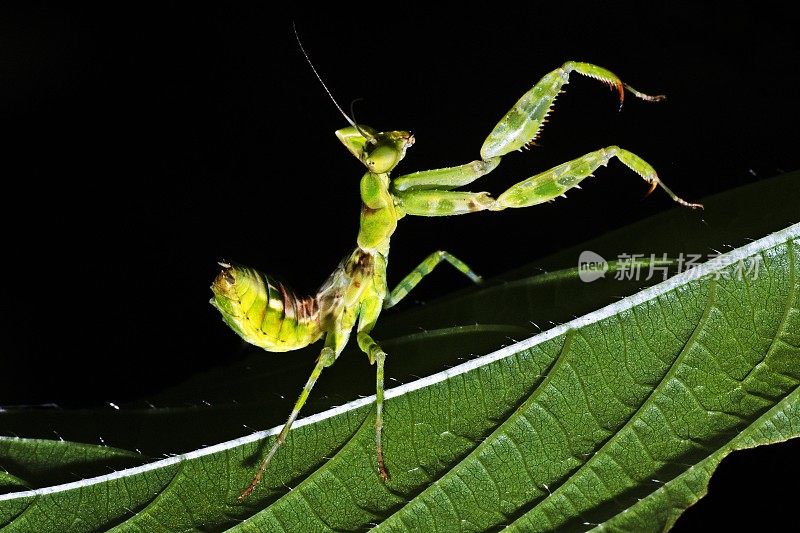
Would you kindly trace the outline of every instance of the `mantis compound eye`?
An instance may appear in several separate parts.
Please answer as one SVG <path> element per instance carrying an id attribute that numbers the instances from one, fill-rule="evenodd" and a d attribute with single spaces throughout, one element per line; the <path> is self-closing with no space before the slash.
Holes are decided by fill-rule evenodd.
<path id="1" fill-rule="evenodd" d="M 405 155 L 407 148 L 414 144 L 414 137 L 410 132 L 404 131 L 393 131 L 376 134 L 377 147 L 365 154 L 363 161 L 370 171 L 376 173 L 385 173 L 390 171 L 402 160 Z"/>
<path id="2" fill-rule="evenodd" d="M 389 171 L 396 166 L 400 159 L 400 155 L 396 149 L 392 146 L 386 145 L 381 145 L 370 152 L 364 162 L 370 171 L 376 173 L 384 173 Z"/>

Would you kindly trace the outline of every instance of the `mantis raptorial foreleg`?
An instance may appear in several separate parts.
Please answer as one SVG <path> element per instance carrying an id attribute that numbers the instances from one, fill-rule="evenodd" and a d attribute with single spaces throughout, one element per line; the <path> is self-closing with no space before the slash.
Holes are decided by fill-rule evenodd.
<path id="1" fill-rule="evenodd" d="M 481 159 L 487 161 L 495 157 L 502 156 L 532 143 L 537 138 L 546 118 L 563 86 L 568 83 L 570 72 L 575 72 L 598 80 L 616 89 L 619 95 L 620 107 L 624 99 L 625 88 L 637 97 L 649 101 L 663 101 L 664 96 L 651 96 L 636 90 L 624 83 L 612 72 L 596 65 L 581 62 L 567 61 L 560 67 L 547 74 L 531 89 L 523 95 L 498 123 L 486 139 L 481 149 Z"/>
<path id="2" fill-rule="evenodd" d="M 390 308 L 400 301 L 421 281 L 423 277 L 430 273 L 442 260 L 446 261 L 459 271 L 469 277 L 473 282 L 478 283 L 482 281 L 481 277 L 470 269 L 464 262 L 445 251 L 440 250 L 432 253 L 424 260 L 395 287 L 387 298 L 384 303 L 384 308 Z"/>
<path id="3" fill-rule="evenodd" d="M 650 101 L 660 101 L 664 96 L 651 96 L 636 90 L 621 81 L 616 75 L 604 68 L 587 63 L 569 61 L 545 76 L 518 100 L 487 137 L 481 149 L 482 160 L 459 166 L 419 172 L 399 177 L 393 183 L 395 196 L 401 200 L 401 209 L 404 214 L 423 216 L 446 216 L 484 210 L 500 210 L 510 207 L 527 207 L 551 200 L 561 195 L 587 177 L 599 166 L 606 164 L 611 157 L 616 157 L 651 184 L 651 190 L 660 185 L 676 203 L 690 207 L 701 207 L 681 199 L 659 180 L 654 169 L 641 158 L 629 151 L 613 146 L 593 152 L 534 176 L 511 187 L 496 200 L 484 192 L 453 191 L 449 189 L 468 184 L 496 168 L 502 156 L 528 145 L 537 138 L 557 96 L 573 71 L 599 80 L 617 89 L 621 106 L 626 89 L 639 98 Z"/>
<path id="4" fill-rule="evenodd" d="M 478 160 L 462 165 L 412 173 L 401 176 L 393 180 L 392 187 L 395 192 L 430 190 L 428 189 L 448 190 L 469 184 L 484 175 L 492 171 L 501 162 L 498 156 L 487 161 Z"/>
<path id="5" fill-rule="evenodd" d="M 490 210 L 501 210 L 511 207 L 528 207 L 552 200 L 562 195 L 568 190 L 577 186 L 584 179 L 590 176 L 600 166 L 605 166 L 611 158 L 615 157 L 651 185 L 650 193 L 658 186 L 662 187 L 673 200 L 682 205 L 689 207 L 702 207 L 698 204 L 692 204 L 681 199 L 661 182 L 652 166 L 635 154 L 616 146 L 609 146 L 557 166 L 514 185 L 500 195 Z"/>
<path id="6" fill-rule="evenodd" d="M 509 208 L 527 207 L 550 201 L 577 187 L 582 180 L 590 176 L 599 166 L 605 166 L 613 156 L 638 174 L 651 185 L 651 191 L 658 186 L 662 187 L 673 200 L 682 205 L 695 208 L 701 205 L 687 202 L 676 195 L 660 181 L 653 167 L 637 155 L 616 146 L 609 146 L 564 163 L 536 175 L 512 186 L 493 201 L 486 193 L 460 193 L 466 197 L 479 197 L 483 199 L 475 210 L 487 209 L 497 211 Z M 425 190 L 396 194 L 401 200 L 401 206 L 405 214 L 423 216 L 447 216 L 470 212 L 463 208 L 463 203 L 454 202 L 452 197 L 460 191 L 445 191 Z"/>

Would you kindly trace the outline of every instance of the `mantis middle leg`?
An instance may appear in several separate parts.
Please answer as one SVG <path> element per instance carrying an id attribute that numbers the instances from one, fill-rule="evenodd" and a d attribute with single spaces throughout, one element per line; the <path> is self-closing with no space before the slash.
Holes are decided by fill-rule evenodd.
<path id="1" fill-rule="evenodd" d="M 463 262 L 454 256 L 444 251 L 437 251 L 428 256 L 423 262 L 401 281 L 399 285 L 384 299 L 381 295 L 386 293 L 385 279 L 381 278 L 376 280 L 379 286 L 373 288 L 366 294 L 360 306 L 357 341 L 360 348 L 368 357 L 370 364 L 376 364 L 376 403 L 375 426 L 376 449 L 378 472 L 382 479 L 388 480 L 389 474 L 384 462 L 382 439 L 384 392 L 384 371 L 386 354 L 374 339 L 369 334 L 373 328 L 382 309 L 393 306 L 409 293 L 415 286 L 443 260 L 448 262 L 475 282 L 481 282 L 481 277 L 475 273 Z M 385 272 L 385 267 L 378 271 Z"/>
<path id="2" fill-rule="evenodd" d="M 370 364 L 376 364 L 376 403 L 375 426 L 375 438 L 378 472 L 381 478 L 385 481 L 390 478 L 384 462 L 382 442 L 383 416 L 384 392 L 384 369 L 386 354 L 369 334 L 376 322 L 383 305 L 382 299 L 377 292 L 371 292 L 361 303 L 357 336 L 357 342 L 360 348 L 368 357 Z"/>
<path id="3" fill-rule="evenodd" d="M 387 297 L 382 307 L 389 308 L 395 305 L 400 301 L 427 275 L 439 264 L 444 260 L 471 279 L 473 282 L 478 283 L 482 281 L 481 277 L 473 271 L 465 263 L 448 252 L 439 250 L 431 254 L 424 260 L 395 287 Z"/>

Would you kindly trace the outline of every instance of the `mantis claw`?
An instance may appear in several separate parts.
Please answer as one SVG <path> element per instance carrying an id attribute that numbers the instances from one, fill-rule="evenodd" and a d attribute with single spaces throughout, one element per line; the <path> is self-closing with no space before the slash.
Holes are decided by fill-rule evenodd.
<path id="1" fill-rule="evenodd" d="M 650 187 L 643 197 L 645 197 L 649 196 L 657 187 L 658 185 L 658 181 L 653 179 L 650 183 Z"/>

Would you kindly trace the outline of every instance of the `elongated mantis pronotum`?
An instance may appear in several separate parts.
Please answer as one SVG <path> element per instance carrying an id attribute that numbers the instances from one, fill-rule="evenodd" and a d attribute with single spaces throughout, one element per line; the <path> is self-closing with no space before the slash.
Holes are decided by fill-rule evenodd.
<path id="1" fill-rule="evenodd" d="M 259 466 L 250 484 L 239 497 L 246 498 L 260 482 L 272 458 L 283 443 L 323 369 L 333 364 L 344 348 L 355 326 L 357 344 L 376 368 L 375 436 L 378 474 L 385 480 L 389 479 L 382 447 L 385 353 L 370 335 L 381 311 L 398 303 L 437 265 L 445 261 L 477 283 L 482 279 L 463 262 L 445 251 L 434 252 L 390 291 L 386 277 L 390 239 L 400 219 L 406 216 L 445 216 L 532 206 L 553 200 L 578 184 L 614 157 L 650 184 L 650 192 L 659 186 L 677 203 L 693 209 L 703 206 L 684 201 L 661 182 L 653 168 L 636 154 L 617 146 L 601 148 L 517 183 L 495 198 L 488 193 L 457 190 L 495 169 L 504 155 L 530 145 L 537 138 L 555 99 L 573 72 L 596 79 L 617 90 L 621 106 L 626 90 L 642 100 L 659 101 L 663 96 L 650 96 L 632 88 L 607 69 L 588 63 L 568 61 L 546 75 L 524 94 L 488 135 L 480 151 L 480 159 L 463 165 L 422 171 L 391 178 L 390 174 L 414 143 L 414 136 L 408 131 L 379 131 L 356 123 L 336 104 L 351 126 L 336 131 L 336 135 L 345 146 L 368 169 L 359 182 L 362 204 L 356 248 L 339 265 L 314 296 L 300 297 L 274 278 L 247 267 L 225 263 L 212 285 L 212 305 L 220 311 L 225 322 L 245 340 L 268 351 L 288 351 L 302 348 L 324 337 L 324 344 L 313 370 L 285 424 Z"/>

